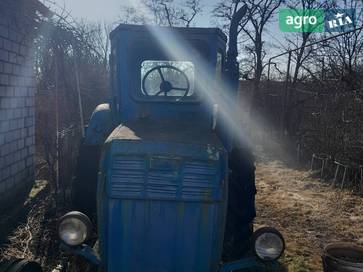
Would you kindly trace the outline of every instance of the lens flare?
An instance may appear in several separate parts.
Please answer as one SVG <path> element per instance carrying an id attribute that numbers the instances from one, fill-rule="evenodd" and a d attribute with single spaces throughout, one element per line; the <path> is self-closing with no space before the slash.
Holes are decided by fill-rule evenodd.
<path id="1" fill-rule="evenodd" d="M 196 83 L 196 87 L 204 99 L 204 101 L 212 112 L 218 104 L 218 123 L 222 123 L 224 128 L 228 130 L 229 135 L 233 135 L 235 143 L 240 146 L 246 146 L 253 149 L 255 146 L 263 144 L 272 150 L 279 149 L 279 154 L 284 153 L 280 145 L 271 139 L 271 137 L 266 137 L 268 131 L 273 131 L 272 127 L 268 124 L 260 114 L 251 111 L 251 105 L 242 97 L 238 96 L 242 94 L 231 87 L 227 80 L 221 80 L 217 81 L 215 77 L 215 66 L 205 60 L 200 53 L 185 41 L 177 31 L 167 27 L 158 27 L 149 25 L 148 29 L 160 46 L 166 53 L 170 59 L 193 59 L 194 64 L 199 68 Z M 153 14 L 149 8 L 139 0 L 129 1 L 127 2 L 139 11 L 142 16 L 149 18 L 152 22 L 151 14 Z M 261 137 L 264 139 L 263 143 L 259 140 Z"/>

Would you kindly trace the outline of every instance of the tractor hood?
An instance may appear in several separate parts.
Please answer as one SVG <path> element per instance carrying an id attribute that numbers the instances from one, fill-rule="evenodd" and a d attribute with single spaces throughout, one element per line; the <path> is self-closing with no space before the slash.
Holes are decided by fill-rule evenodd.
<path id="1" fill-rule="evenodd" d="M 209 127 L 192 122 L 154 121 L 150 119 L 118 126 L 109 137 L 104 148 L 99 178 L 98 206 L 99 210 L 98 215 L 100 242 L 100 252 L 109 272 L 127 271 L 174 272 L 192 271 L 205 272 L 217 271 L 222 251 L 226 205 L 227 179 L 227 157 L 224 149 L 217 137 Z"/>
<path id="2" fill-rule="evenodd" d="M 149 119 L 147 120 L 141 120 L 124 125 L 118 126 L 111 134 L 105 144 L 117 141 L 155 142 L 198 145 L 215 149 L 223 149 L 223 146 L 216 133 L 207 125 L 203 125 L 199 122 L 187 121 L 162 121 Z"/>

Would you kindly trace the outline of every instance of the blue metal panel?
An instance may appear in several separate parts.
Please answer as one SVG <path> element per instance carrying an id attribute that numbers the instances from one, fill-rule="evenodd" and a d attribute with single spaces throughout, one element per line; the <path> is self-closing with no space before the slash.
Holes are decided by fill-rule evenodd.
<path id="1" fill-rule="evenodd" d="M 101 249 L 102 259 L 107 267 L 107 272 L 136 271 L 162 272 L 181 271 L 214 272 L 218 270 L 222 247 L 225 217 L 226 191 L 225 173 L 226 163 L 224 151 L 207 146 L 181 144 L 161 142 L 157 143 L 128 141 L 107 141 L 104 160 L 100 177 L 99 198 L 99 219 L 102 223 L 100 230 Z"/>
<path id="2" fill-rule="evenodd" d="M 159 272 L 180 271 L 216 271 L 218 266 L 219 258 L 212 258 L 220 248 L 216 247 L 215 239 L 221 224 L 219 209 L 219 204 L 215 203 L 179 202 L 169 202 L 146 200 L 120 200 L 114 199 L 109 202 L 108 211 L 110 220 L 108 231 L 112 236 L 109 241 L 108 248 L 109 256 L 108 271 L 151 271 Z"/>

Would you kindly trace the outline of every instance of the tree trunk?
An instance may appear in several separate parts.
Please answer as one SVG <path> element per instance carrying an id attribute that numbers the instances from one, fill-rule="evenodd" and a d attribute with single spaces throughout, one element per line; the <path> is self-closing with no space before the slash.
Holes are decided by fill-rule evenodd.
<path id="1" fill-rule="evenodd" d="M 261 99 L 260 92 L 260 86 L 263 69 L 262 50 L 263 49 L 262 38 L 260 34 L 256 35 L 255 47 L 256 55 L 256 66 L 254 74 L 254 85 L 253 96 L 252 107 L 252 111 L 256 109 L 257 109 L 260 104 L 260 97 Z"/>

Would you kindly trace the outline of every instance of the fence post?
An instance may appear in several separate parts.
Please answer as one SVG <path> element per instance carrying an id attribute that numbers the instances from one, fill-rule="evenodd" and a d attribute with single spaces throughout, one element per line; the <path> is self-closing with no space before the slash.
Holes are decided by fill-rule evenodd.
<path id="1" fill-rule="evenodd" d="M 283 107 L 283 111 L 282 126 L 281 131 L 282 129 L 282 133 L 284 133 L 285 128 L 287 124 L 287 113 L 288 104 L 287 106 L 288 89 L 288 85 L 290 77 L 290 68 L 292 55 L 292 51 L 289 51 L 287 67 L 285 83 L 284 88 Z"/>

